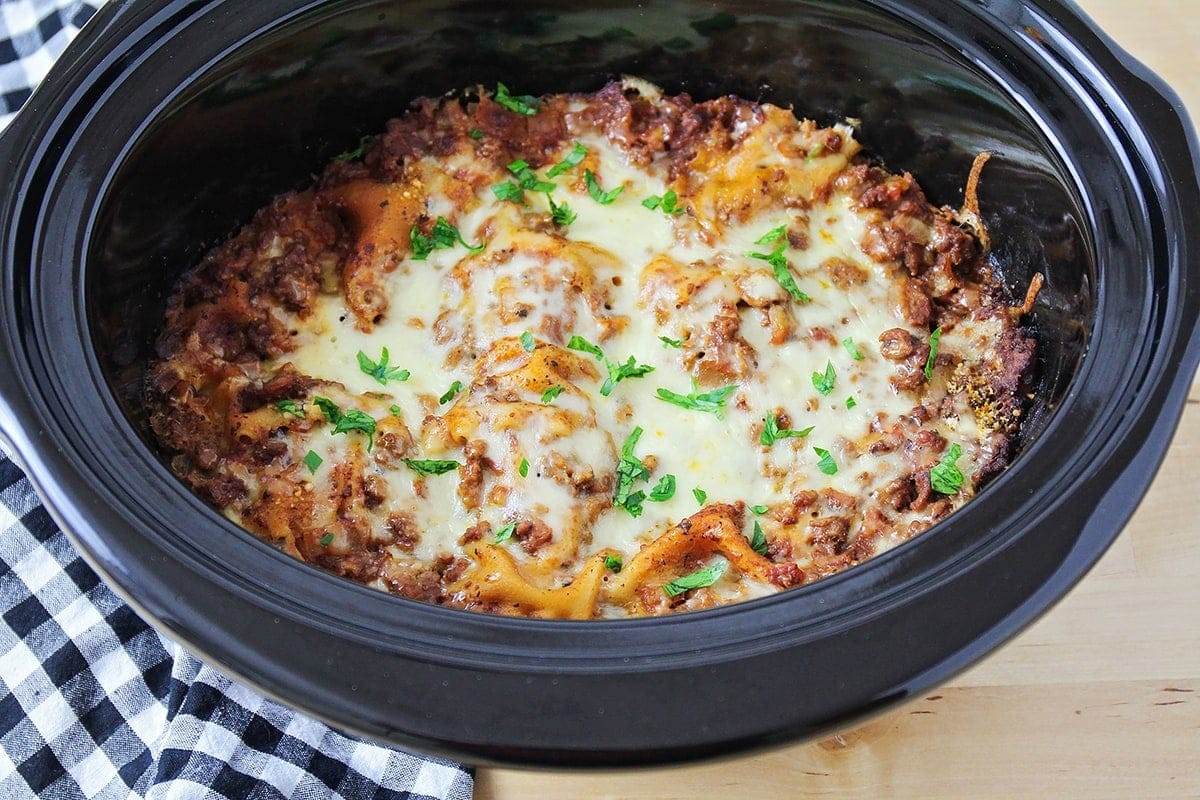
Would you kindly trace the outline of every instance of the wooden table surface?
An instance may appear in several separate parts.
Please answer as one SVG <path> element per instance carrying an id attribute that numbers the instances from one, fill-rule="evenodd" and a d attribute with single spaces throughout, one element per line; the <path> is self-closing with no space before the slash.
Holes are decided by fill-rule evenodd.
<path id="1" fill-rule="evenodd" d="M 633 772 L 573 773 L 479 769 L 475 793 L 479 800 L 523 800 L 527 798 L 867 798 L 1200 798 L 1200 485 L 1200 384 L 1197 380 L 1165 464 L 1135 517 L 1097 567 L 1055 608 L 1022 635 L 950 683 L 871 722 L 833 738 L 716 764 Z M 1076 0 L 1115 40 L 1168 81 L 1200 120 L 1200 0 Z"/>

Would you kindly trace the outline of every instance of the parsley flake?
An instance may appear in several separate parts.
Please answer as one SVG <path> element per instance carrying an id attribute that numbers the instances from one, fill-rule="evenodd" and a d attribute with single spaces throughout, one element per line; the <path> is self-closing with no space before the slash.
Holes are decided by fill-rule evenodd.
<path id="1" fill-rule="evenodd" d="M 547 388 L 541 395 L 541 400 L 543 404 L 548 404 L 553 402 L 564 390 L 562 386 L 555 385 Z"/>
<path id="2" fill-rule="evenodd" d="M 784 224 L 772 229 L 753 243 L 761 245 L 771 244 L 780 241 L 786 235 L 787 225 Z"/>
<path id="3" fill-rule="evenodd" d="M 649 197 L 642 201 L 642 205 L 649 210 L 660 210 L 665 214 L 673 216 L 680 215 L 685 212 L 685 208 L 678 203 L 678 194 L 673 190 L 669 190 L 660 196 L 657 195 Z"/>
<path id="4" fill-rule="evenodd" d="M 444 394 L 439 397 L 439 404 L 443 405 L 450 402 L 457 394 L 463 391 L 465 387 L 461 381 L 455 380 Z"/>
<path id="5" fill-rule="evenodd" d="M 726 399 L 737 389 L 735 384 L 705 393 L 697 393 L 697 387 L 693 379 L 691 394 L 684 395 L 662 388 L 657 389 L 657 395 L 659 399 L 686 409 L 712 413 L 719 419 L 724 419 L 724 407 Z"/>
<path id="6" fill-rule="evenodd" d="M 523 458 L 520 463 L 518 469 L 519 474 L 523 477 L 527 477 L 529 472 L 529 463 L 527 459 Z"/>
<path id="7" fill-rule="evenodd" d="M 604 565 L 606 569 L 615 573 L 620 573 L 623 567 L 623 559 L 621 555 L 605 554 L 604 559 Z"/>
<path id="8" fill-rule="evenodd" d="M 761 515 L 766 513 L 769 509 L 768 505 L 758 505 L 750 506 L 750 510 L 756 515 Z"/>
<path id="9" fill-rule="evenodd" d="M 304 405 L 303 401 L 299 402 L 292 400 L 280 400 L 275 405 L 276 409 L 282 414 L 291 414 L 300 417 L 304 417 Z"/>
<path id="10" fill-rule="evenodd" d="M 504 83 L 497 83 L 497 87 L 494 97 L 495 102 L 507 110 L 526 116 L 536 115 L 539 109 L 539 101 L 535 97 L 528 95 L 511 95 L 509 90 Z"/>
<path id="11" fill-rule="evenodd" d="M 361 159 L 364 154 L 365 145 L 373 138 L 370 134 L 361 137 L 356 148 L 342 153 L 333 157 L 331 161 L 338 162 L 343 162 Z"/>
<path id="12" fill-rule="evenodd" d="M 764 446 L 772 446 L 776 440 L 783 438 L 803 438 L 810 434 L 814 428 L 813 426 L 800 430 L 779 428 L 777 415 L 769 414 L 764 419 L 764 428 L 760 435 L 760 443 Z"/>
<path id="13" fill-rule="evenodd" d="M 678 349 L 682 347 L 683 341 L 682 339 L 675 339 L 665 336 L 658 337 L 664 346 Z"/>
<path id="14" fill-rule="evenodd" d="M 604 361 L 609 375 L 600 390 L 601 395 L 608 397 L 617 383 L 627 378 L 642 377 L 654 371 L 655 367 L 647 364 L 638 364 L 634 356 L 630 356 L 627 362 L 620 364 L 614 363 L 605 357 Z"/>
<path id="15" fill-rule="evenodd" d="M 456 469 L 462 466 L 459 462 L 452 460 L 432 460 L 410 459 L 406 458 L 402 460 L 407 466 L 419 475 L 424 476 L 431 476 L 440 475 Z"/>
<path id="16" fill-rule="evenodd" d="M 368 437 L 367 451 L 371 451 L 373 444 L 373 435 L 376 429 L 376 422 L 373 417 L 357 409 L 341 410 L 333 401 L 323 397 L 314 397 L 314 402 L 323 412 L 328 422 L 334 425 L 333 434 L 346 433 L 356 430 L 365 433 Z"/>
<path id="17" fill-rule="evenodd" d="M 676 579 L 664 585 L 662 590 L 670 597 L 675 597 L 689 590 L 708 587 L 712 585 L 723 575 L 727 568 L 728 562 L 724 560 L 719 560 L 708 567 L 699 569 L 689 574 Z"/>
<path id="18" fill-rule="evenodd" d="M 524 204 L 524 192 L 519 186 L 511 181 L 496 184 L 491 187 L 493 193 L 500 201 L 508 201 L 520 204 Z"/>
<path id="19" fill-rule="evenodd" d="M 827 365 L 823 374 L 818 372 L 812 372 L 812 382 L 814 387 L 821 395 L 826 396 L 832 392 L 835 386 L 836 380 L 836 371 L 831 361 L 827 361 Z"/>
<path id="20" fill-rule="evenodd" d="M 756 520 L 753 527 L 753 536 L 749 543 L 751 547 L 757 554 L 765 556 L 767 553 L 768 544 L 764 533 L 759 522 Z"/>
<path id="21" fill-rule="evenodd" d="M 484 249 L 486 242 L 475 245 L 468 244 L 458 230 L 443 217 L 439 216 L 432 227 L 430 234 L 426 235 L 421 230 L 419 223 L 414 223 L 410 230 L 410 242 L 414 260 L 425 261 L 431 253 L 436 250 L 453 248 L 456 244 L 460 244 L 473 254 L 479 253 Z"/>
<path id="22" fill-rule="evenodd" d="M 697 487 L 692 490 L 693 495 L 697 501 L 699 505 L 703 506 L 707 500 L 707 493 L 702 489 Z"/>
<path id="23" fill-rule="evenodd" d="M 595 175 L 589 170 L 585 170 L 585 182 L 589 196 L 596 202 L 602 205 L 608 205 L 614 202 L 617 197 L 622 193 L 624 186 L 619 186 L 614 189 L 608 191 L 604 191 L 599 184 Z"/>
<path id="24" fill-rule="evenodd" d="M 853 396 L 848 396 L 845 403 L 847 409 L 851 409 L 855 408 L 858 404 L 856 400 Z"/>
<path id="25" fill-rule="evenodd" d="M 500 528 L 496 533 L 493 541 L 498 544 L 508 540 L 515 534 L 516 522 L 512 521 Z"/>
<path id="26" fill-rule="evenodd" d="M 587 148 L 578 142 L 575 142 L 571 151 L 559 162 L 552 167 L 547 172 L 547 177 L 552 178 L 556 177 L 579 165 L 587 155 Z"/>
<path id="27" fill-rule="evenodd" d="M 576 220 L 578 216 L 577 213 L 572 210 L 567 203 L 556 204 L 551 195 L 546 193 L 547 200 L 551 213 L 551 219 L 557 225 L 564 226 L 568 226 Z"/>
<path id="28" fill-rule="evenodd" d="M 803 303 L 808 302 L 812 299 L 799 288 L 791 271 L 787 260 L 783 253 L 787 246 L 785 241 L 769 254 L 756 252 L 748 253 L 749 257 L 765 261 L 771 266 L 775 279 L 795 301 Z"/>
<path id="29" fill-rule="evenodd" d="M 528 163 L 519 159 L 509 164 L 507 168 L 516 178 L 519 187 L 523 190 L 548 193 L 556 189 L 555 184 L 539 179 Z"/>
<path id="30" fill-rule="evenodd" d="M 632 490 L 635 482 L 649 480 L 650 472 L 634 454 L 634 450 L 643 432 L 642 427 L 635 427 L 622 446 L 621 458 L 617 468 L 617 482 L 614 498 L 614 506 L 625 508 L 635 518 L 641 515 L 643 503 L 646 497 L 645 492 Z"/>
<path id="31" fill-rule="evenodd" d="M 568 349 L 582 352 L 586 352 L 593 355 L 599 360 L 604 360 L 604 353 L 599 347 L 580 336 L 573 334 L 566 344 Z"/>
<path id="32" fill-rule="evenodd" d="M 330 532 L 323 535 L 319 540 L 319 544 L 323 546 L 327 546 L 332 543 L 335 535 L 331 532 Z"/>
<path id="33" fill-rule="evenodd" d="M 521 334 L 519 338 L 522 348 L 527 352 L 532 352 L 536 347 L 536 343 L 534 337 L 529 331 L 526 331 Z"/>
<path id="34" fill-rule="evenodd" d="M 479 140 L 483 138 L 484 134 L 482 130 L 478 128 L 473 128 L 469 130 L 468 135 L 471 138 L 475 140 Z"/>
<path id="35" fill-rule="evenodd" d="M 930 473 L 931 484 L 934 491 L 948 495 L 958 493 L 966 477 L 955 463 L 962 454 L 962 447 L 955 442 L 950 448 L 947 454 L 940 463 L 934 466 Z"/>
<path id="36" fill-rule="evenodd" d="M 388 365 L 389 357 L 388 349 L 384 345 L 378 363 L 372 360 L 361 350 L 357 352 L 357 361 L 361 371 L 365 374 L 373 378 L 382 385 L 386 385 L 391 380 L 402 382 L 407 380 L 410 376 L 410 371 Z"/>
<path id="37" fill-rule="evenodd" d="M 843 340 L 842 344 L 852 358 L 857 361 L 863 360 L 864 356 L 858 348 L 853 338 L 854 337 L 848 337 Z"/>
<path id="38" fill-rule="evenodd" d="M 312 450 L 309 450 L 303 459 L 303 462 L 310 472 L 313 475 L 323 462 L 323 458 L 319 454 Z"/>
<path id="39" fill-rule="evenodd" d="M 924 374 L 927 381 L 932 379 L 935 362 L 938 354 L 941 331 L 940 325 L 930 334 L 929 345 L 930 351 L 924 369 Z"/>
<path id="40" fill-rule="evenodd" d="M 818 467 L 823 474 L 832 475 L 837 473 L 838 467 L 831 454 L 828 450 L 822 448 L 814 447 L 815 452 L 819 458 Z"/>
<path id="41" fill-rule="evenodd" d="M 393 404 L 389 406 L 389 410 L 393 416 L 400 417 L 402 414 L 402 410 L 399 405 Z"/>
<path id="42" fill-rule="evenodd" d="M 649 493 L 649 499 L 658 502 L 663 502 L 673 497 L 676 491 L 676 477 L 672 474 L 667 474 L 662 477 Z"/>

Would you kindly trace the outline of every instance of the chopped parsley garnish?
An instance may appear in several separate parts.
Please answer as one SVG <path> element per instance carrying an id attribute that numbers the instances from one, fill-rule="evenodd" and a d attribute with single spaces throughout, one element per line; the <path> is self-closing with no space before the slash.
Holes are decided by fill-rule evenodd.
<path id="1" fill-rule="evenodd" d="M 779 428 L 778 419 L 775 414 L 768 414 L 764 419 L 764 428 L 760 435 L 760 443 L 765 446 L 772 446 L 776 440 L 783 438 L 801 438 L 810 434 L 814 428 L 810 427 L 802 430 Z"/>
<path id="2" fill-rule="evenodd" d="M 599 347 L 580 336 L 576 335 L 572 335 L 567 344 L 568 349 L 584 352 L 594 355 L 599 360 L 604 360 L 604 353 Z"/>
<path id="3" fill-rule="evenodd" d="M 319 454 L 312 450 L 309 450 L 303 459 L 303 462 L 313 475 L 323 462 L 323 458 Z"/>
<path id="4" fill-rule="evenodd" d="M 678 194 L 673 190 L 669 190 L 660 196 L 651 196 L 642 201 L 642 205 L 649 210 L 660 210 L 665 214 L 674 216 L 684 214 L 685 208 L 678 203 Z"/>
<path id="5" fill-rule="evenodd" d="M 856 400 L 853 396 L 848 396 L 845 403 L 847 409 L 851 409 L 855 408 L 858 404 Z"/>
<path id="6" fill-rule="evenodd" d="M 539 179 L 528 163 L 519 159 L 509 164 L 507 168 L 516 178 L 520 189 L 537 192 L 552 192 L 556 187 L 553 183 Z"/>
<path id="7" fill-rule="evenodd" d="M 737 389 L 736 385 L 732 385 L 704 393 L 697 393 L 697 387 L 693 379 L 691 394 L 684 395 L 662 388 L 657 389 L 657 395 L 659 399 L 686 409 L 712 413 L 719 419 L 724 419 L 724 407 L 726 399 Z"/>
<path id="8" fill-rule="evenodd" d="M 459 393 L 463 391 L 465 387 L 461 381 L 455 380 L 444 394 L 439 397 L 439 404 L 444 404 L 448 403 Z"/>
<path id="9" fill-rule="evenodd" d="M 753 243 L 762 245 L 771 244 L 779 241 L 786 235 L 787 225 L 784 224 L 772 229 Z"/>
<path id="10" fill-rule="evenodd" d="M 614 363 L 605 357 L 604 361 L 609 375 L 600 390 L 601 395 L 608 397 L 617 383 L 627 378 L 642 377 L 656 369 L 651 365 L 637 363 L 634 356 L 630 356 L 627 362 L 620 364 Z"/>
<path id="11" fill-rule="evenodd" d="M 494 98 L 495 102 L 507 110 L 526 116 L 535 116 L 539 109 L 539 101 L 535 97 L 528 95 L 511 95 L 504 83 L 498 83 Z"/>
<path id="12" fill-rule="evenodd" d="M 659 336 L 660 340 L 664 345 L 664 346 L 678 349 L 682 347 L 683 340 L 679 339 L 675 339 L 665 336 Z"/>
<path id="13" fill-rule="evenodd" d="M 550 208 L 552 221 L 556 224 L 562 226 L 567 226 L 574 222 L 577 218 L 577 213 L 572 210 L 567 203 L 556 204 L 551 195 L 546 192 L 546 197 Z"/>
<path id="14" fill-rule="evenodd" d="M 410 376 L 410 371 L 388 365 L 389 357 L 388 349 L 384 345 L 378 362 L 373 361 L 361 349 L 357 354 L 357 361 L 361 371 L 365 374 L 373 378 L 382 385 L 386 385 L 389 381 L 393 380 L 402 382 L 407 380 Z"/>
<path id="15" fill-rule="evenodd" d="M 523 477 L 527 477 L 529 472 L 529 463 L 527 459 L 523 458 L 519 465 L 518 470 L 519 474 Z"/>
<path id="16" fill-rule="evenodd" d="M 644 364 L 638 364 L 634 356 L 630 356 L 624 364 L 619 364 L 608 359 L 601 348 L 578 335 L 572 335 L 567 344 L 567 348 L 576 351 L 589 353 L 605 364 L 608 376 L 599 392 L 604 396 L 609 396 L 618 382 L 627 378 L 641 377 L 655 370 L 652 365 Z"/>
<path id="17" fill-rule="evenodd" d="M 672 474 L 667 474 L 662 477 L 649 493 L 649 499 L 658 502 L 663 502 L 673 497 L 676 491 L 676 477 Z"/>
<path id="18" fill-rule="evenodd" d="M 373 138 L 371 135 L 361 136 L 357 147 L 351 150 L 342 153 L 333 157 L 332 161 L 337 162 L 342 162 L 360 159 L 364 154 L 365 145 Z"/>
<path id="19" fill-rule="evenodd" d="M 350 409 L 343 412 L 333 401 L 323 397 L 314 397 L 313 401 L 323 412 L 328 422 L 334 424 L 333 434 L 344 433 L 357 430 L 368 435 L 368 452 L 373 448 L 373 437 L 376 427 L 376 420 L 369 415 L 357 409 Z"/>
<path id="20" fill-rule="evenodd" d="M 410 231 L 410 240 L 414 260 L 421 261 L 426 260 L 434 250 L 454 248 L 455 244 L 460 244 L 473 254 L 481 252 L 485 246 L 485 242 L 475 245 L 468 244 L 458 230 L 443 217 L 439 216 L 428 235 L 421 232 L 419 223 L 414 223 Z"/>
<path id="21" fill-rule="evenodd" d="M 962 472 L 955 463 L 962 454 L 962 447 L 955 442 L 950 448 L 947 454 L 940 463 L 934 466 L 930 473 L 931 484 L 934 491 L 948 495 L 957 493 L 961 487 L 965 478 Z"/>
<path id="22" fill-rule="evenodd" d="M 810 162 L 817 157 L 823 154 L 825 150 L 825 145 L 823 141 L 814 146 L 806 155 L 806 162 Z"/>
<path id="23" fill-rule="evenodd" d="M 322 411 L 328 422 L 335 424 L 340 416 L 340 409 L 331 399 L 318 396 L 313 401 Z"/>
<path id="24" fill-rule="evenodd" d="M 393 404 L 388 408 L 391 414 L 397 417 L 401 416 L 402 410 L 399 405 Z"/>
<path id="25" fill-rule="evenodd" d="M 595 201 L 602 205 L 608 205 L 614 202 L 616 198 L 620 195 L 624 187 L 620 186 L 608 191 L 604 191 L 599 184 L 595 175 L 589 170 L 585 170 L 585 182 L 589 196 Z"/>
<path id="26" fill-rule="evenodd" d="M 621 555 L 605 554 L 604 559 L 604 565 L 606 569 L 615 573 L 620 573 L 623 567 L 623 559 Z"/>
<path id="27" fill-rule="evenodd" d="M 621 458 L 617 468 L 617 482 L 614 498 L 614 506 L 625 508 L 634 517 L 640 516 L 646 496 L 644 492 L 632 490 L 635 482 L 649 480 L 650 472 L 634 454 L 637 443 L 643 432 L 642 427 L 635 427 L 622 446 Z"/>
<path id="28" fill-rule="evenodd" d="M 863 360 L 864 357 L 854 341 L 853 337 L 848 337 L 843 340 L 842 344 L 849 354 L 854 360 Z"/>
<path id="29" fill-rule="evenodd" d="M 689 574 L 676 579 L 664 585 L 662 590 L 670 597 L 675 597 L 689 590 L 708 587 L 714 584 L 727 569 L 728 562 L 724 560 L 719 560 L 708 567 L 699 569 Z"/>
<path id="30" fill-rule="evenodd" d="M 303 401 L 299 402 L 292 400 L 280 400 L 275 405 L 276 409 L 282 414 L 292 414 L 300 417 L 304 416 L 304 406 Z"/>
<path id="31" fill-rule="evenodd" d="M 812 382 L 815 389 L 823 396 L 829 395 L 833 391 L 836 381 L 836 371 L 831 361 L 827 361 L 827 365 L 825 369 L 824 373 L 816 372 L 812 372 Z"/>
<path id="32" fill-rule="evenodd" d="M 415 472 L 423 476 L 429 476 L 440 475 L 456 469 L 462 466 L 459 462 L 452 460 L 429 460 L 411 459 L 405 458 L 403 460 L 406 465 Z"/>
<path id="33" fill-rule="evenodd" d="M 524 204 L 524 192 L 519 186 L 511 181 L 496 184 L 491 187 L 494 195 L 501 201 L 509 201 L 520 204 Z"/>
<path id="34" fill-rule="evenodd" d="M 766 261 L 771 267 L 776 280 L 792 298 L 801 303 L 808 302 L 812 299 L 799 288 L 791 271 L 787 260 L 783 253 L 787 246 L 786 242 L 780 244 L 770 253 L 750 252 L 748 257 Z"/>
<path id="35" fill-rule="evenodd" d="M 756 520 L 753 527 L 753 536 L 750 541 L 750 545 L 753 550 L 760 555 L 766 556 L 768 546 L 766 538 L 759 522 Z"/>
<path id="36" fill-rule="evenodd" d="M 542 403 L 548 404 L 554 401 L 565 389 L 561 386 L 556 385 L 548 387 L 542 394 L 541 399 Z"/>
<path id="37" fill-rule="evenodd" d="M 761 515 L 766 513 L 770 508 L 766 505 L 755 505 L 750 507 L 750 510 L 756 515 Z"/>
<path id="38" fill-rule="evenodd" d="M 325 534 L 319 539 L 319 543 L 323 546 L 327 546 L 332 543 L 335 535 L 331 532 Z"/>
<path id="39" fill-rule="evenodd" d="M 563 159 L 548 170 L 547 175 L 548 178 L 554 178 L 579 165 L 587 155 L 587 148 L 580 143 L 576 142 L 571 150 Z"/>
<path id="40" fill-rule="evenodd" d="M 519 338 L 522 348 L 527 352 L 532 352 L 536 347 L 535 339 L 529 331 L 523 332 Z"/>
<path id="41" fill-rule="evenodd" d="M 832 475 L 837 473 L 838 467 L 831 454 L 828 450 L 822 448 L 814 447 L 814 450 L 820 459 L 817 465 L 821 472 L 828 475 Z"/>
<path id="42" fill-rule="evenodd" d="M 498 544 L 508 540 L 515 534 L 516 522 L 512 521 L 500 528 L 496 533 L 493 541 Z"/>
<path id="43" fill-rule="evenodd" d="M 699 505 L 703 506 L 707 500 L 707 493 L 702 489 L 697 487 L 693 489 L 693 494 Z"/>
<path id="44" fill-rule="evenodd" d="M 924 374 L 927 381 L 931 380 L 933 375 L 934 366 L 938 353 L 941 334 L 941 327 L 939 326 L 930 334 L 929 345 L 930 351 L 924 369 Z"/>
<path id="45" fill-rule="evenodd" d="M 710 36 L 715 33 L 733 28 L 737 25 L 737 19 L 734 15 L 727 12 L 720 12 L 710 17 L 694 21 L 689 24 L 696 32 L 704 36 Z"/>
<path id="46" fill-rule="evenodd" d="M 482 139 L 484 135 L 483 131 L 477 128 L 473 128 L 469 130 L 468 135 L 471 138 L 477 140 Z"/>
<path id="47" fill-rule="evenodd" d="M 333 434 L 347 433 L 356 429 L 368 435 L 368 451 L 372 449 L 373 440 L 372 438 L 376 428 L 376 420 L 366 413 L 356 409 L 349 409 L 342 413 L 335 425 Z"/>

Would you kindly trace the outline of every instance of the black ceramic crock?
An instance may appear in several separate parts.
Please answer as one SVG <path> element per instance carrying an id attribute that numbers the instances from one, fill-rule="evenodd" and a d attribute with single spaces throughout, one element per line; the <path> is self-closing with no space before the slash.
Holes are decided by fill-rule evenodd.
<path id="1" fill-rule="evenodd" d="M 593 765 L 657 763 L 724 754 L 822 733 L 929 688 L 997 647 L 1059 599 L 1102 554 L 1139 503 L 1170 441 L 1197 361 L 1200 264 L 1196 143 L 1178 99 L 1068 4 L 1051 0 L 640 3 L 612 0 L 595 3 L 361 2 L 146 0 L 103 7 L 0 141 L 0 427 L 53 513 L 94 567 L 149 619 L 215 665 L 298 708 L 383 741 L 481 762 Z M 957 206 L 972 156 L 993 150 L 979 198 L 994 240 L 993 264 L 1019 295 L 1036 271 L 1047 277 L 1032 317 L 1041 338 L 1037 393 L 1016 462 L 969 506 L 912 542 L 833 578 L 755 602 L 664 619 L 570 623 L 497 618 L 413 603 L 352 584 L 286 557 L 228 523 L 175 480 L 146 434 L 138 387 L 166 294 L 177 276 L 275 194 L 304 184 L 326 161 L 420 96 L 502 81 L 519 93 L 594 89 L 621 72 L 635 74 L 702 99 L 728 92 L 788 105 L 823 122 L 858 117 L 866 146 L 894 169 L 914 171 L 935 202 Z"/>

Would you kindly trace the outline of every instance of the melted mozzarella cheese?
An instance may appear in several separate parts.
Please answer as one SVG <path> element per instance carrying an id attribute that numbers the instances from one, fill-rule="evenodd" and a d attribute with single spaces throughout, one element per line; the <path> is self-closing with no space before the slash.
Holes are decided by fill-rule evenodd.
<path id="1" fill-rule="evenodd" d="M 301 373 L 341 383 L 349 394 L 394 406 L 420 448 L 415 457 L 464 461 L 462 445 L 427 435 L 432 423 L 458 404 L 469 404 L 472 384 L 483 385 L 475 364 L 496 341 L 529 333 L 537 342 L 563 348 L 574 334 L 597 344 L 614 364 L 651 365 L 652 373 L 619 381 L 607 396 L 600 392 L 609 367 L 585 352 L 599 378 L 581 378 L 551 403 L 585 422 L 565 435 L 545 413 L 499 420 L 495 403 L 480 406 L 487 419 L 472 438 L 482 440 L 495 468 L 484 487 L 504 486 L 471 509 L 457 492 L 457 472 L 425 478 L 425 498 L 417 496 L 411 469 L 370 466 L 390 486 L 389 503 L 407 503 L 421 533 L 412 557 L 428 560 L 440 553 L 463 553 L 463 530 L 486 520 L 495 531 L 517 517 L 540 518 L 560 540 L 568 529 L 579 530 L 577 548 L 554 552 L 562 581 L 590 554 L 610 549 L 629 555 L 698 509 L 697 489 L 714 501 L 769 505 L 786 501 L 800 490 L 830 488 L 864 499 L 910 469 L 899 450 L 864 459 L 861 444 L 875 420 L 895 420 L 911 412 L 915 398 L 888 383 L 892 370 L 878 352 L 879 335 L 900 326 L 924 341 L 929 332 L 907 326 L 891 309 L 887 269 L 863 254 L 861 243 L 874 211 L 856 209 L 847 195 L 835 192 L 805 208 L 773 208 L 721 225 L 717 237 L 690 215 L 647 209 L 642 201 L 671 189 L 663 166 L 637 167 L 608 139 L 580 123 L 574 133 L 604 189 L 623 188 L 611 204 L 597 203 L 587 192 L 582 166 L 555 178 L 554 200 L 579 215 L 569 226 L 549 226 L 547 197 L 527 191 L 525 206 L 498 200 L 489 185 L 512 177 L 494 174 L 468 210 L 433 192 L 428 214 L 450 218 L 469 243 L 486 242 L 483 252 L 473 256 L 461 245 L 433 251 L 424 262 L 408 258 L 382 279 L 389 299 L 388 313 L 367 333 L 358 328 L 341 295 L 324 295 L 302 326 L 289 359 Z M 623 444 L 636 426 L 644 429 L 634 453 L 655 459 L 650 480 L 634 487 L 647 493 L 664 476 L 674 476 L 676 492 L 664 501 L 645 500 L 639 517 L 610 502 L 596 513 L 581 510 L 577 489 L 547 476 L 556 458 L 611 474 Z M 712 341 L 748 363 L 742 374 L 696 387 L 687 359 L 712 357 L 693 347 L 720 313 L 736 314 L 738 342 Z M 764 236 L 781 225 L 806 245 L 782 248 L 804 302 L 789 299 L 766 257 L 787 240 L 764 241 Z M 718 414 L 684 408 L 662 400 L 660 389 L 683 395 L 716 391 L 733 386 Z M 970 470 L 983 432 L 966 416 L 944 435 L 965 448 L 959 467 Z M 769 448 L 758 441 L 765 417 L 784 410 L 792 429 L 812 429 L 806 437 L 780 438 Z M 390 365 L 409 371 L 407 379 L 381 384 L 358 367 L 359 352 L 377 361 L 386 346 Z M 328 463 L 340 461 L 353 439 L 324 433 L 307 443 Z M 837 259 L 861 270 L 866 280 L 843 288 L 832 283 L 825 265 Z M 657 259 L 666 259 L 671 287 L 643 290 L 643 273 Z M 755 596 L 769 587 L 720 585 L 728 597 Z M 781 341 L 772 323 L 789 314 L 793 331 Z M 544 556 L 510 548 L 520 563 L 533 566 Z M 438 400 L 456 381 L 468 388 L 443 404 Z M 829 369 L 836 376 L 827 395 L 815 385 Z M 454 336 L 439 335 L 439 320 L 451 320 Z M 326 486 L 328 471 L 316 470 L 313 485 Z M 663 338 L 688 340 L 682 349 L 665 344 Z M 821 450 L 837 468 L 823 470 Z M 465 160 L 454 168 L 479 169 Z M 747 514 L 747 537 L 755 517 Z"/>

